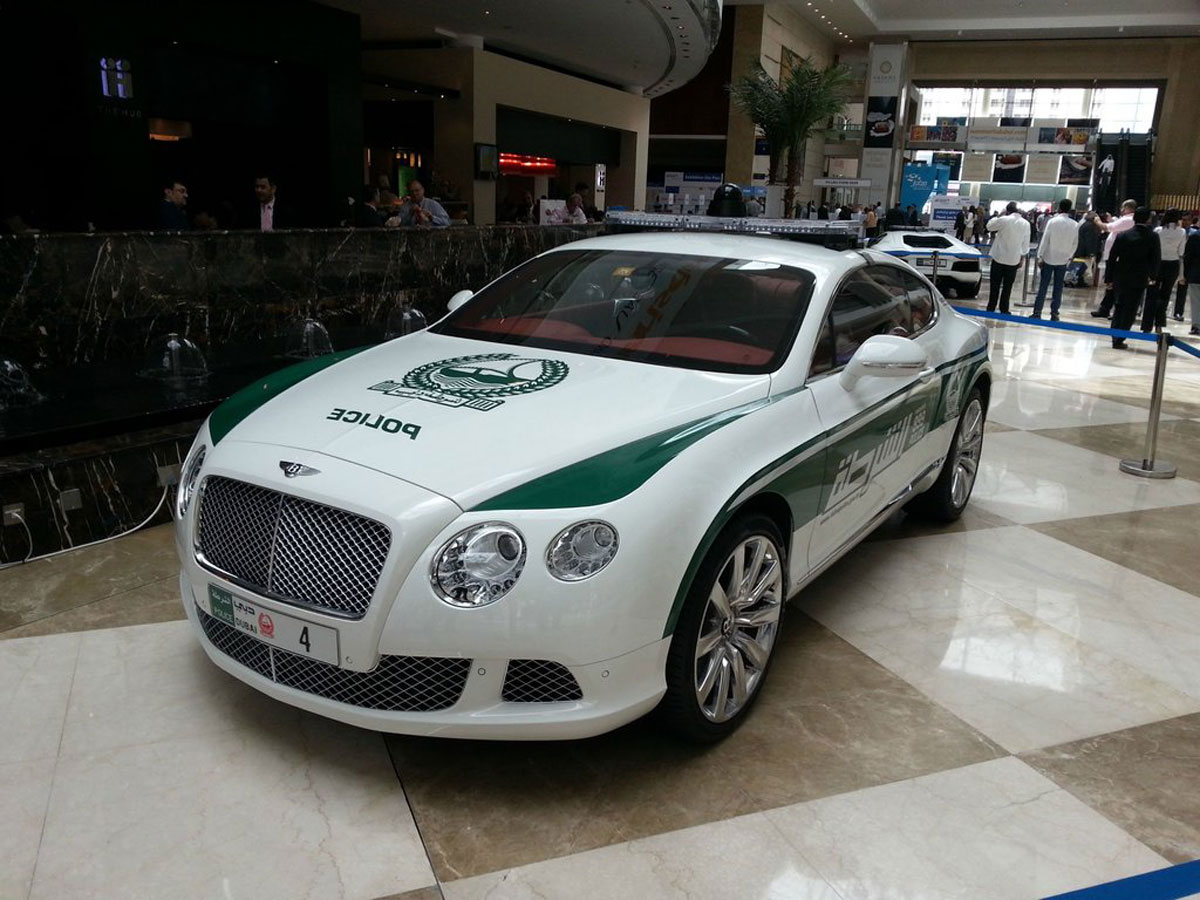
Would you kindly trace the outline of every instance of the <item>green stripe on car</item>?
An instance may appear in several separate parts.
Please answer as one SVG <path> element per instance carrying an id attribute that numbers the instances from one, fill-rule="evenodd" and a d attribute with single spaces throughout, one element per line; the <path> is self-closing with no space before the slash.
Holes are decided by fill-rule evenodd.
<path id="1" fill-rule="evenodd" d="M 210 435 L 214 446 L 244 419 L 267 402 L 307 378 L 368 348 L 360 347 L 319 357 L 279 370 L 233 394 L 212 413 L 209 422 Z"/>

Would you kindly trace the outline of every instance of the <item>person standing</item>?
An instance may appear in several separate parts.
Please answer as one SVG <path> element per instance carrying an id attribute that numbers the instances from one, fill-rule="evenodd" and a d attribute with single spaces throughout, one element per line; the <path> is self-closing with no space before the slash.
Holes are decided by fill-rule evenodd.
<path id="1" fill-rule="evenodd" d="M 1200 336 L 1200 229 L 1193 229 L 1187 238 L 1185 244 L 1183 262 L 1183 274 L 1187 284 L 1187 295 L 1191 310 L 1191 324 L 1190 335 Z"/>
<path id="2" fill-rule="evenodd" d="M 1151 211 L 1145 207 L 1137 207 L 1132 217 L 1134 226 L 1120 233 L 1113 242 L 1105 273 L 1106 287 L 1110 286 L 1114 289 L 1115 305 L 1113 328 L 1122 331 L 1130 329 L 1143 302 L 1147 288 L 1152 285 L 1161 264 L 1161 257 L 1158 236 L 1147 226 Z M 1113 349 L 1126 349 L 1126 341 L 1115 335 L 1112 341 Z"/>
<path id="3" fill-rule="evenodd" d="M 954 226 L 956 239 L 960 241 L 964 240 L 965 229 L 966 225 L 966 207 L 962 207 L 956 214 Z"/>
<path id="4" fill-rule="evenodd" d="M 976 207 L 976 213 L 972 238 L 972 243 L 977 246 L 985 242 L 987 233 L 986 227 L 988 219 L 987 212 L 983 206 Z"/>
<path id="5" fill-rule="evenodd" d="M 1170 303 L 1171 293 L 1178 278 L 1187 236 L 1186 230 L 1179 225 L 1180 215 L 1178 209 L 1169 209 L 1163 215 L 1162 224 L 1155 229 L 1160 245 L 1161 260 L 1156 280 L 1156 288 L 1147 291 L 1145 309 L 1143 314 L 1142 331 L 1162 330 L 1165 326 L 1167 307 Z"/>
<path id="6" fill-rule="evenodd" d="M 989 276 L 989 290 L 988 311 L 996 311 L 998 302 L 1000 313 L 1010 314 L 1010 298 L 1015 277 L 1021 262 L 1028 253 L 1030 245 L 1030 225 L 1018 209 L 1016 202 L 1009 202 L 1006 207 L 1004 215 L 993 217 L 986 225 L 987 230 L 994 235 L 990 251 L 991 261 Z"/>
<path id="7" fill-rule="evenodd" d="M 189 230 L 191 226 L 186 210 L 188 199 L 188 192 L 186 187 L 181 181 L 171 179 L 163 184 L 163 198 L 159 204 L 158 221 L 159 228 L 170 230 Z"/>
<path id="8" fill-rule="evenodd" d="M 1072 201 L 1065 198 L 1058 203 L 1058 213 L 1046 223 L 1035 254 L 1041 271 L 1038 290 L 1031 318 L 1040 320 L 1048 285 L 1053 277 L 1053 289 L 1050 312 L 1051 321 L 1058 321 L 1066 268 L 1074 256 L 1078 241 L 1078 224 L 1070 215 Z"/>
<path id="9" fill-rule="evenodd" d="M 1101 244 L 1101 230 L 1094 213 L 1088 212 L 1084 217 L 1079 226 L 1077 256 L 1086 260 L 1091 271 L 1093 288 L 1098 284 L 1099 274 L 1099 259 Z"/>
<path id="10" fill-rule="evenodd" d="M 263 175 L 254 179 L 254 190 L 257 201 L 256 215 L 251 219 L 261 231 L 271 231 L 287 227 L 289 219 L 286 213 L 281 217 L 276 206 L 277 185 L 273 177 L 269 175 Z"/>
<path id="11" fill-rule="evenodd" d="M 1102 253 L 1102 261 L 1106 268 L 1104 280 L 1106 287 L 1113 282 L 1108 276 L 1107 268 L 1111 250 L 1117 236 L 1127 230 L 1131 229 L 1134 225 L 1133 216 L 1137 206 L 1136 201 L 1127 198 L 1122 204 L 1120 209 L 1121 215 L 1117 220 L 1108 222 L 1106 226 L 1107 235 Z M 1111 318 L 1116 295 L 1111 291 L 1107 289 L 1098 308 L 1090 313 L 1093 317 L 1102 318 Z"/>
<path id="12" fill-rule="evenodd" d="M 864 224 L 865 234 L 868 239 L 876 237 L 878 228 L 878 217 L 874 205 L 867 208 L 864 217 Z"/>

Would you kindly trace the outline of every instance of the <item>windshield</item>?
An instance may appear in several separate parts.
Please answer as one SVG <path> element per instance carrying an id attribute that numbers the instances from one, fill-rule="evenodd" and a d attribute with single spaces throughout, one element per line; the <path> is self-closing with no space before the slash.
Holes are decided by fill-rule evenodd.
<path id="1" fill-rule="evenodd" d="M 678 367 L 737 373 L 761 373 L 776 370 L 788 351 L 808 305 L 815 279 L 809 271 L 756 260 L 614 250 L 557 251 L 535 258 L 491 284 L 431 330 L 452 336 L 584 353 Z"/>
<path id="2" fill-rule="evenodd" d="M 949 248 L 953 246 L 949 240 L 944 237 L 933 235 L 915 235 L 905 234 L 902 238 L 904 244 L 911 247 L 923 248 L 942 249 Z"/>

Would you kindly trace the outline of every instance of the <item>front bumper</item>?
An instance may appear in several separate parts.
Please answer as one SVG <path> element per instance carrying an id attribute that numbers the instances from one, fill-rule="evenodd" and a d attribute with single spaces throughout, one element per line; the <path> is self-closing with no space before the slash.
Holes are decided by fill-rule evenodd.
<path id="1" fill-rule="evenodd" d="M 422 711 L 379 709 L 343 702 L 321 695 L 332 678 L 342 685 L 349 676 L 368 684 L 373 672 L 359 673 L 304 661 L 310 667 L 299 677 L 286 677 L 285 671 L 295 672 L 295 658 L 244 635 L 240 640 L 252 642 L 255 656 L 218 646 L 205 627 L 213 623 L 199 604 L 185 573 L 181 573 L 180 586 L 185 611 L 202 647 L 214 664 L 256 689 L 283 702 L 352 725 L 373 730 L 414 735 L 507 740 L 539 740 L 584 738 L 604 733 L 636 719 L 655 707 L 665 691 L 664 670 L 670 639 L 665 638 L 623 655 L 586 665 L 562 667 L 578 682 L 582 699 L 550 702 L 512 702 L 501 699 L 511 659 L 503 657 L 459 659 L 406 658 L 420 661 L 401 671 L 434 673 L 438 683 L 427 687 L 439 693 L 442 708 Z M 412 692 L 420 694 L 427 685 L 406 685 Z"/>

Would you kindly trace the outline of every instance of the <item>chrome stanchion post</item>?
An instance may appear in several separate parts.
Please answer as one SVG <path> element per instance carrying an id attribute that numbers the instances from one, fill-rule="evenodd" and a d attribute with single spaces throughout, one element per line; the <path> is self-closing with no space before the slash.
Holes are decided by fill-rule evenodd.
<path id="1" fill-rule="evenodd" d="M 1170 333 L 1160 332 L 1157 336 L 1157 349 L 1150 410 L 1143 459 L 1123 459 L 1120 464 L 1120 471 L 1147 478 L 1165 479 L 1175 477 L 1178 469 L 1172 464 L 1155 459 L 1158 429 L 1161 411 L 1167 356 L 1171 341 Z"/>
<path id="2" fill-rule="evenodd" d="M 1027 252 L 1024 257 L 1022 271 L 1021 275 L 1022 279 L 1021 307 L 1029 305 L 1027 302 L 1028 286 L 1029 260 L 1029 255 Z"/>
<path id="3" fill-rule="evenodd" d="M 937 288 L 937 282 L 940 256 L 939 252 L 936 248 L 933 252 L 932 280 L 934 284 L 935 288 Z"/>

